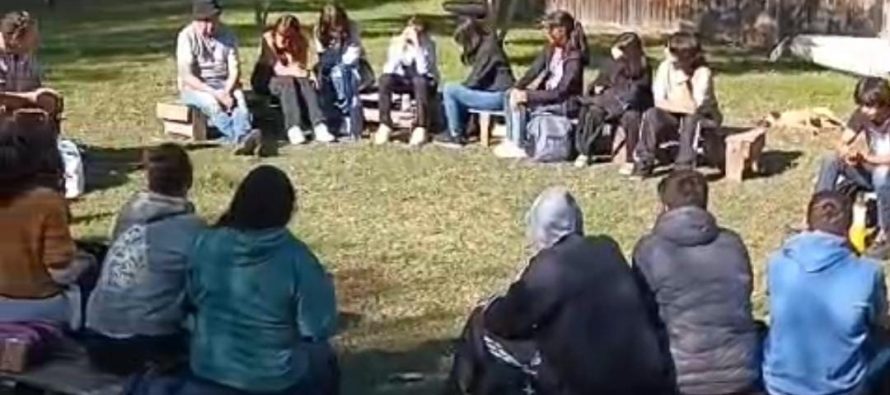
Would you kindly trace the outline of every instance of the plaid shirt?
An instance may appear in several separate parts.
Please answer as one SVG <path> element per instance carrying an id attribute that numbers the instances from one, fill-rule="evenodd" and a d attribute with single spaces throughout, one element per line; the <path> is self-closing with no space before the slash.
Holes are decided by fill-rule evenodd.
<path id="1" fill-rule="evenodd" d="M 0 52 L 0 92 L 25 92 L 34 90 L 41 87 L 41 83 L 39 67 L 36 61 L 32 55 L 25 55 L 15 54 L 8 52 Z"/>

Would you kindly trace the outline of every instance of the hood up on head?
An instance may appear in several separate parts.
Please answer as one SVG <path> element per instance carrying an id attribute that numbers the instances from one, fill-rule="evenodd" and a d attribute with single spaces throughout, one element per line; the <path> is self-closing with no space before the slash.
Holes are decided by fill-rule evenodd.
<path id="1" fill-rule="evenodd" d="M 570 235 L 584 235 L 583 215 L 574 198 L 564 187 L 554 187 L 546 190 L 540 194 L 533 204 L 527 216 L 527 236 L 532 248 L 535 253 L 555 245 Z"/>

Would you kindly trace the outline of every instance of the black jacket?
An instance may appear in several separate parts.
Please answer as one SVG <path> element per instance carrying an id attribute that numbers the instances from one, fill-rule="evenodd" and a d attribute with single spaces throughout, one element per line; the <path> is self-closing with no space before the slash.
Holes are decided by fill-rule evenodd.
<path id="1" fill-rule="evenodd" d="M 464 84 L 467 88 L 478 90 L 493 92 L 505 91 L 512 87 L 515 81 L 509 60 L 505 52 L 502 44 L 496 34 L 488 34 L 481 42 L 477 49 L 469 56 L 472 60 L 472 69 Z"/>
<path id="2" fill-rule="evenodd" d="M 667 350 L 660 344 L 656 329 L 635 279 L 616 242 L 608 237 L 586 238 L 579 236 L 569 236 L 555 246 L 544 250 L 534 258 L 518 282 L 513 284 L 506 296 L 493 302 L 485 312 L 486 327 L 494 334 L 511 340 L 534 339 L 541 353 L 542 365 L 539 377 L 548 394 L 571 395 L 605 394 L 614 395 L 655 395 L 672 393 L 673 382 Z"/>
<path id="3" fill-rule="evenodd" d="M 718 227 L 715 218 L 705 210 L 693 207 L 686 207 L 666 212 L 660 216 L 653 231 L 639 242 L 634 253 L 634 270 L 640 276 L 646 290 L 658 303 L 660 317 L 666 327 L 676 370 L 679 389 L 684 394 L 732 393 L 750 391 L 756 384 L 760 375 L 760 342 L 752 311 L 750 299 L 752 291 L 752 271 L 747 250 L 739 236 L 728 230 Z"/>
<path id="4" fill-rule="evenodd" d="M 526 73 L 516 84 L 516 88 L 528 90 L 528 104 L 533 106 L 563 103 L 572 98 L 582 95 L 584 90 L 583 81 L 584 66 L 586 62 L 584 52 L 577 50 L 568 52 L 566 56 L 562 78 L 556 89 L 546 90 L 544 86 L 547 76 L 554 49 L 548 46 L 534 61 Z"/>
<path id="5" fill-rule="evenodd" d="M 615 97 L 624 105 L 625 109 L 644 111 L 654 106 L 654 99 L 652 91 L 652 71 L 648 60 L 639 75 L 632 75 L 624 63 L 610 57 L 601 65 L 597 78 L 589 86 L 587 90 L 587 96 L 595 96 L 594 90 L 597 86 L 605 88 L 601 95 L 611 95 Z"/>

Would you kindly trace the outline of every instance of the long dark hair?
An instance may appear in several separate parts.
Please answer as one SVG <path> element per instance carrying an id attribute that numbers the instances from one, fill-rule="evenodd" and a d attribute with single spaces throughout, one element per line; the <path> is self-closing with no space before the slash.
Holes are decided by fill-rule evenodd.
<path id="1" fill-rule="evenodd" d="M 225 227 L 243 231 L 251 231 L 284 228 L 290 221 L 294 211 L 296 202 L 296 194 L 293 186 L 286 174 L 275 166 L 263 165 L 252 170 L 238 187 L 227 211 L 217 222 L 216 227 Z"/>
<path id="2" fill-rule="evenodd" d="M 275 42 L 273 41 L 273 48 L 278 58 L 284 65 L 288 65 L 285 53 L 295 54 L 298 57 L 294 60 L 305 65 L 307 58 L 308 44 L 306 38 L 303 34 L 301 24 L 299 20 L 296 16 L 288 14 L 279 17 L 270 29 L 273 35 L 279 35 L 284 37 L 285 48 L 280 48 L 274 47 Z"/>
<path id="3" fill-rule="evenodd" d="M 579 22 L 568 12 L 560 10 L 552 12 L 544 17 L 542 24 L 546 28 L 551 29 L 561 27 L 566 29 L 567 36 L 566 52 L 579 52 L 582 59 L 582 64 L 585 66 L 589 65 L 589 49 L 583 25 Z"/>
<path id="4" fill-rule="evenodd" d="M 61 192 L 63 188 L 63 168 L 60 154 L 56 140 L 56 130 L 49 117 L 28 113 L 8 113 L 0 108 L 0 201 L 9 200 L 34 187 L 41 186 L 49 187 Z"/>
<path id="5" fill-rule="evenodd" d="M 636 33 L 630 32 L 625 32 L 618 36 L 614 42 L 613 46 L 618 48 L 622 51 L 623 55 L 618 61 L 623 65 L 628 78 L 636 78 L 640 77 L 648 66 L 648 62 L 643 49 L 643 43 L 641 39 Z"/>
<path id="6" fill-rule="evenodd" d="M 454 40 L 462 48 L 461 56 L 461 60 L 464 65 L 471 65 L 475 60 L 476 55 L 485 39 L 489 36 L 493 34 L 490 30 L 486 28 L 482 22 L 474 18 L 465 18 L 457 27 L 454 34 Z"/>
<path id="7" fill-rule="evenodd" d="M 348 15 L 343 7 L 335 3 L 330 3 L 323 7 L 320 14 L 316 29 L 316 34 L 319 41 L 326 47 L 336 43 L 345 44 L 350 38 L 350 21 Z"/>

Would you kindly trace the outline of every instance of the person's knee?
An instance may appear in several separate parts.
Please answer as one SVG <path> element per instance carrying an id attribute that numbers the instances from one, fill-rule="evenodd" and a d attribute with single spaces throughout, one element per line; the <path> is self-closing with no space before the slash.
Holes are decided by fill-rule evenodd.
<path id="1" fill-rule="evenodd" d="M 382 74 L 378 79 L 378 83 L 379 87 L 384 88 L 382 87 L 390 88 L 392 84 L 393 80 L 393 76 L 390 74 Z"/>
<path id="2" fill-rule="evenodd" d="M 462 86 L 460 84 L 456 83 L 448 83 L 444 85 L 442 93 L 443 97 L 448 97 L 450 98 L 456 96 L 457 93 Z"/>
<path id="3" fill-rule="evenodd" d="M 823 155 L 820 162 L 822 168 L 830 167 L 839 165 L 841 162 L 841 158 L 837 153 L 831 152 Z"/>

